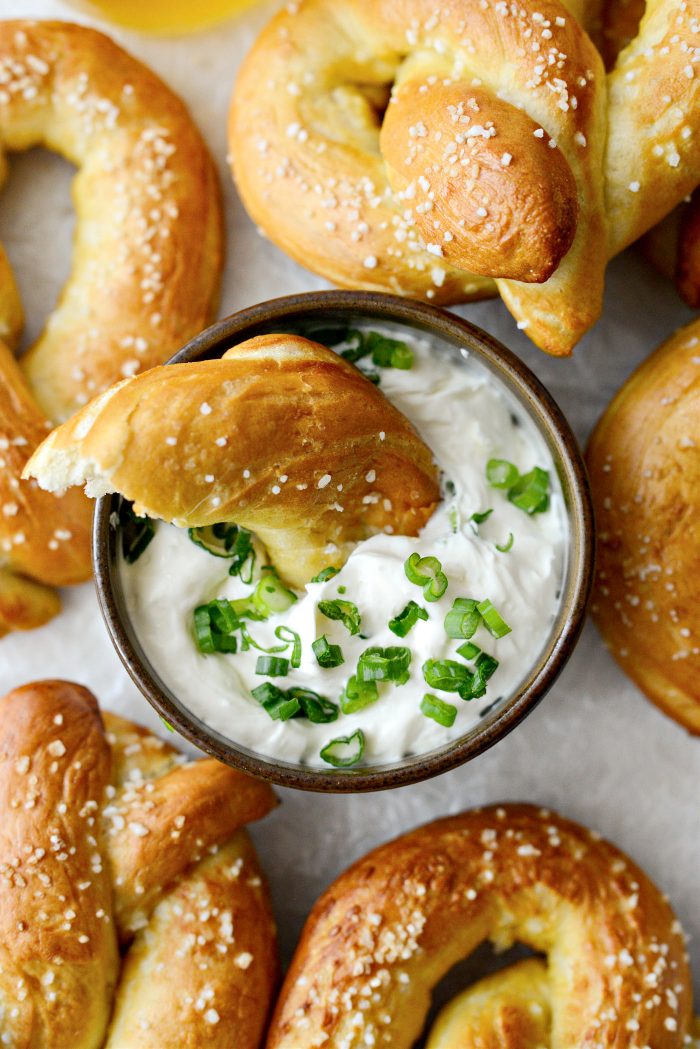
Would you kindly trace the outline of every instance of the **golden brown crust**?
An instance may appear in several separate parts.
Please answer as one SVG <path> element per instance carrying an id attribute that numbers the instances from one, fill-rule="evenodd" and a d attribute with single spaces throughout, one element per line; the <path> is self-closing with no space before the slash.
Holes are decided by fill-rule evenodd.
<path id="1" fill-rule="evenodd" d="M 657 1049 L 680 1049 L 690 1025 L 690 981 L 682 931 L 664 897 L 634 863 L 596 835 L 552 813 L 524 805 L 508 805 L 469 812 L 432 823 L 375 850 L 343 873 L 314 906 L 280 994 L 266 1049 L 310 1049 L 321 1044 L 328 1047 L 372 1045 L 408 1049 L 421 1032 L 434 984 L 455 964 L 487 937 L 504 947 L 519 939 L 548 954 L 553 1023 L 560 1045 L 586 1049 L 627 1046 L 633 1029 L 636 1045 L 652 1045 Z"/>
<path id="2" fill-rule="evenodd" d="M 680 330 L 650 356 L 619 391 L 593 432 L 587 454 L 598 525 L 598 571 L 592 613 L 612 653 L 625 671 L 653 701 L 692 732 L 700 733 L 700 426 L 700 321 Z"/>
<path id="3" fill-rule="evenodd" d="M 492 0 L 465 8 L 461 0 L 381 0 L 373 5 L 350 0 L 303 0 L 282 11 L 262 33 L 241 69 L 232 101 L 229 137 L 235 179 L 246 208 L 272 240 L 304 264 L 344 286 L 390 291 L 443 303 L 461 302 L 484 294 L 484 280 L 464 268 L 515 279 L 498 284 L 508 306 L 536 343 L 552 353 L 567 353 L 599 314 L 606 257 L 602 175 L 605 132 L 605 76 L 598 52 L 566 8 L 554 0 L 508 5 Z M 461 208 L 442 207 L 443 180 L 448 181 L 448 199 L 463 201 L 472 230 L 461 227 Z M 389 104 L 381 135 L 381 93 L 397 83 L 397 102 Z M 519 284 L 525 271 L 530 281 L 555 267 L 554 275 L 540 287 Z M 523 246 L 512 248 L 505 265 L 502 248 L 518 228 Z M 419 156 L 407 185 L 404 165 L 412 150 Z M 453 92 L 462 94 L 460 110 L 448 110 Z M 535 260 L 529 272 L 521 256 Z M 579 211 L 572 249 L 567 251 Z"/>
<path id="4" fill-rule="evenodd" d="M 79 168 L 73 189 L 77 218 L 71 275 L 42 335 L 23 360 L 24 369 L 42 408 L 55 422 L 66 418 L 81 404 L 123 376 L 162 362 L 213 318 L 222 264 L 221 204 L 214 164 L 183 103 L 149 70 L 98 31 L 65 22 L 0 21 L 0 132 L 3 148 L 12 151 L 43 144 L 61 153 Z"/>
<path id="5" fill-rule="evenodd" d="M 52 488 L 88 482 L 87 492 L 118 491 L 135 503 L 136 512 L 193 527 L 231 520 L 258 533 L 283 576 L 301 586 L 325 565 L 343 563 L 352 543 L 381 528 L 414 536 L 426 522 L 439 499 L 437 471 L 430 452 L 406 418 L 356 368 L 325 347 L 296 336 L 268 335 L 247 341 L 227 351 L 221 359 L 158 368 L 114 387 L 52 433 L 27 468 Z"/>
<path id="6" fill-rule="evenodd" d="M 268 898 L 250 843 L 237 828 L 269 811 L 275 801 L 271 789 L 209 760 L 180 767 L 173 748 L 157 742 L 143 730 L 109 714 L 106 732 L 94 696 L 75 684 L 48 681 L 26 686 L 0 700 L 0 799 L 4 816 L 0 828 L 0 992 L 4 1034 L 20 1049 L 99 1049 L 106 1043 L 115 1049 L 200 1049 L 212 1045 L 254 1046 L 247 1039 L 264 1024 L 276 978 L 275 940 Z M 126 947 L 137 932 L 119 975 L 118 937 Z M 145 968 L 155 967 L 148 988 L 133 985 Z M 113 994 L 121 980 L 113 1030 L 109 1026 Z M 246 969 L 239 956 L 257 953 Z M 161 1039 L 154 1043 L 152 1023 L 160 1026 Z M 228 912 L 234 912 L 237 924 L 231 931 Z M 214 804 L 221 818 L 215 828 Z M 136 871 L 139 859 L 149 869 Z"/>

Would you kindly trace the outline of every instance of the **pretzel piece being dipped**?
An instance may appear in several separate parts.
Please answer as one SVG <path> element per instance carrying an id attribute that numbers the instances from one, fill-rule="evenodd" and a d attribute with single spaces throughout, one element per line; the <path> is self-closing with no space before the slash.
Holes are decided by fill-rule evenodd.
<path id="1" fill-rule="evenodd" d="M 276 803 L 270 788 L 210 759 L 188 763 L 173 749 L 139 727 L 107 713 L 102 720 L 95 698 L 84 688 L 62 681 L 43 681 L 18 689 L 0 700 L 0 870 L 3 905 L 0 909 L 0 991 L 3 1043 L 25 1049 L 217 1049 L 258 1049 L 277 974 L 274 927 L 265 885 L 243 825 L 265 815 Z M 140 869 L 132 861 L 136 854 L 147 861 Z"/>
<path id="2" fill-rule="evenodd" d="M 587 1049 L 652 1046 L 656 1049 L 681 1049 L 691 1026 L 691 988 L 683 932 L 664 896 L 629 858 L 591 832 L 548 811 L 512 804 L 472 811 L 432 823 L 376 849 L 340 876 L 317 902 L 309 918 L 280 995 L 266 1049 L 301 1049 L 373 1046 L 377 1049 L 410 1049 L 420 1034 L 429 1009 L 432 989 L 452 967 L 488 938 L 504 949 L 518 940 L 547 955 L 547 965 L 491 978 L 503 981 L 501 1005 L 492 982 L 482 992 L 490 997 L 489 1012 L 495 1024 L 510 1000 L 520 1018 L 520 1032 L 525 1033 L 524 998 L 543 1005 L 539 1034 L 546 1027 L 544 1040 L 497 1040 L 497 1026 L 488 1041 L 472 997 L 464 1040 L 447 1046 L 527 1049 L 544 1046 Z M 521 983 L 528 975 L 534 980 L 530 996 Z M 446 1049 L 438 1031 L 431 1049 Z"/>
<path id="3" fill-rule="evenodd" d="M 700 732 L 700 324 L 697 320 L 679 331 L 656 350 L 626 382 L 604 413 L 593 434 L 586 454 L 598 525 L 598 566 L 592 610 L 594 618 L 615 659 L 652 701 L 696 735 Z"/>
<path id="4" fill-rule="evenodd" d="M 426 522 L 439 500 L 437 472 L 431 453 L 406 418 L 356 368 L 330 350 L 297 336 L 266 335 L 239 344 L 217 360 L 163 366 L 116 385 L 48 436 L 25 470 L 50 491 L 84 483 L 90 496 L 116 491 L 134 502 L 136 512 L 194 528 L 229 520 L 254 531 L 264 542 L 277 568 L 292 584 L 303 585 L 325 565 L 343 563 L 353 543 L 383 529 L 414 536 Z"/>

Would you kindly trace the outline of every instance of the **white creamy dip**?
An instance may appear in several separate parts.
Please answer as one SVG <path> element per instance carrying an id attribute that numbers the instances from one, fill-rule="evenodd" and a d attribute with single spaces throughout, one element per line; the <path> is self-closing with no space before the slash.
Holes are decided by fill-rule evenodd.
<path id="1" fill-rule="evenodd" d="M 301 666 L 286 677 L 269 679 L 255 674 L 258 651 L 203 655 L 193 640 L 193 608 L 216 598 L 241 598 L 252 589 L 228 574 L 228 561 L 209 554 L 189 540 L 187 530 L 158 522 L 151 544 L 133 565 L 121 563 L 121 575 L 128 613 L 144 651 L 160 678 L 192 713 L 226 737 L 264 756 L 328 768 L 319 752 L 330 740 L 362 729 L 366 741 L 362 764 L 395 761 L 411 754 L 424 753 L 464 734 L 494 701 L 514 693 L 546 644 L 557 610 L 568 542 L 568 527 L 561 492 L 551 456 L 535 425 L 504 387 L 467 354 L 431 351 L 429 340 L 386 329 L 386 333 L 411 345 L 416 356 L 412 370 L 380 369 L 382 391 L 416 426 L 455 493 L 446 495 L 418 538 L 379 534 L 357 545 L 340 573 L 323 583 L 309 583 L 288 611 L 248 626 L 256 641 L 265 646 L 280 645 L 274 629 L 283 623 L 299 634 L 302 644 Z M 301 718 L 275 722 L 250 694 L 265 679 L 284 689 L 294 686 L 308 687 L 336 703 L 363 650 L 371 646 L 407 646 L 411 651 L 410 678 L 404 686 L 381 681 L 376 703 L 324 725 Z M 455 651 L 464 642 L 447 637 L 444 619 L 456 597 L 490 599 L 512 631 L 498 640 L 481 624 L 471 640 L 500 662 L 482 698 L 467 701 L 427 686 L 420 668 L 427 659 L 463 660 Z M 510 460 L 523 474 L 538 465 L 550 472 L 550 509 L 530 516 L 507 500 L 507 493 L 487 485 L 485 466 L 490 458 Z M 426 603 L 421 588 L 408 581 L 403 565 L 414 551 L 439 558 L 450 585 L 436 602 Z M 351 636 L 342 622 L 329 620 L 317 610 L 319 600 L 353 601 L 362 616 L 362 636 Z M 457 707 L 457 718 L 449 729 L 421 713 L 420 702 L 428 692 Z M 428 611 L 429 621 L 418 620 L 406 637 L 397 637 L 387 625 L 412 599 Z M 320 669 L 310 645 L 322 634 L 342 648 L 345 663 L 333 669 Z M 469 517 L 490 508 L 494 511 L 478 528 Z M 509 552 L 497 551 L 496 544 L 505 545 L 511 532 L 514 540 Z"/>

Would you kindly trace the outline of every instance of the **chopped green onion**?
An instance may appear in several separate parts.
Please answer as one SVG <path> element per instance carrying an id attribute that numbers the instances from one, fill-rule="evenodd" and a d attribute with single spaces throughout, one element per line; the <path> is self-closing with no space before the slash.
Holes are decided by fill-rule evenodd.
<path id="1" fill-rule="evenodd" d="M 546 511 L 549 506 L 549 476 L 548 472 L 538 467 L 534 467 L 529 473 L 521 476 L 510 488 L 508 495 L 509 501 L 529 515 Z"/>
<path id="2" fill-rule="evenodd" d="M 163 717 L 161 715 L 161 718 L 160 718 L 162 722 L 165 727 L 169 732 L 174 733 L 175 731 L 174 727 Z"/>
<path id="3" fill-rule="evenodd" d="M 390 620 L 388 624 L 390 630 L 400 637 L 405 637 L 413 627 L 419 619 L 425 621 L 429 619 L 427 611 L 415 602 L 411 600 L 398 615 Z"/>
<path id="4" fill-rule="evenodd" d="M 320 752 L 320 757 L 329 764 L 335 767 L 349 767 L 358 763 L 363 756 L 365 744 L 365 738 L 362 730 L 358 729 L 350 737 L 337 737 L 324 746 Z"/>
<path id="5" fill-rule="evenodd" d="M 484 681 L 489 680 L 499 665 L 499 661 L 489 654 L 482 652 L 478 657 L 476 661 L 476 668 L 480 676 Z"/>
<path id="6" fill-rule="evenodd" d="M 373 363 L 379 367 L 390 367 L 405 370 L 410 370 L 414 362 L 413 352 L 405 343 L 395 339 L 391 339 L 374 332 L 369 332 L 366 336 L 366 343 L 371 349 Z"/>
<path id="7" fill-rule="evenodd" d="M 328 566 L 323 569 L 315 576 L 311 579 L 310 583 L 319 583 L 324 582 L 336 575 L 339 571 L 339 569 L 332 566 Z"/>
<path id="8" fill-rule="evenodd" d="M 282 583 L 275 571 L 268 566 L 263 570 L 263 574 L 257 584 L 252 596 L 252 605 L 264 615 L 268 616 L 282 612 L 289 608 L 297 599 L 296 595 Z"/>
<path id="9" fill-rule="evenodd" d="M 451 531 L 456 534 L 458 530 L 458 510 L 454 506 L 449 509 L 448 514 L 448 518 L 451 527 Z"/>
<path id="10" fill-rule="evenodd" d="M 205 605 L 198 606 L 193 613 L 195 641 L 199 650 L 205 654 L 211 654 L 216 652 L 227 653 L 235 653 L 237 649 L 237 640 L 234 633 L 241 627 L 240 621 L 232 607 L 230 602 L 225 599 L 217 599 Z"/>
<path id="11" fill-rule="evenodd" d="M 451 727 L 454 723 L 457 713 L 457 708 L 453 705 L 427 692 L 423 698 L 420 705 L 420 709 L 423 714 L 445 727 Z"/>
<path id="12" fill-rule="evenodd" d="M 429 686 L 444 691 L 457 692 L 470 682 L 473 676 L 472 672 L 464 665 L 448 659 L 442 660 L 429 659 L 424 663 L 422 668 L 424 679 Z"/>
<path id="13" fill-rule="evenodd" d="M 290 663 L 288 659 L 281 657 L 266 655 L 262 655 L 257 658 L 255 674 L 272 677 L 287 677 Z"/>
<path id="14" fill-rule="evenodd" d="M 478 525 L 482 523 L 488 519 L 493 512 L 493 507 L 483 512 L 476 512 L 471 515 L 470 520 L 471 521 Z"/>
<path id="15" fill-rule="evenodd" d="M 333 668 L 340 665 L 344 662 L 344 657 L 340 646 L 336 644 L 330 644 L 327 639 L 326 635 L 322 635 L 312 643 L 312 649 L 316 657 L 319 666 L 326 669 Z"/>
<path id="16" fill-rule="evenodd" d="M 366 356 L 371 352 L 371 346 L 367 345 L 364 333 L 358 330 L 355 329 L 348 331 L 345 340 L 349 344 L 348 348 L 342 350 L 340 355 L 350 362 L 355 363 Z"/>
<path id="17" fill-rule="evenodd" d="M 490 459 L 486 465 L 486 478 L 489 485 L 494 488 L 503 489 L 508 489 L 514 485 L 518 480 L 519 476 L 519 472 L 516 466 L 512 463 L 506 460 L 498 459 Z"/>
<path id="18" fill-rule="evenodd" d="M 234 543 L 231 552 L 232 559 L 228 575 L 240 577 L 242 582 L 249 586 L 252 582 L 256 558 L 256 553 L 252 538 L 252 534 L 244 528 L 238 528 Z"/>
<path id="19" fill-rule="evenodd" d="M 344 714 L 352 714 L 375 702 L 379 697 L 378 687 L 375 680 L 365 681 L 359 681 L 356 675 L 352 675 L 348 680 L 340 696 L 340 707 Z"/>
<path id="20" fill-rule="evenodd" d="M 456 649 L 457 653 L 466 660 L 474 660 L 481 650 L 477 645 L 471 642 L 467 641 Z"/>
<path id="21" fill-rule="evenodd" d="M 493 605 L 491 601 L 487 599 L 478 604 L 477 608 L 483 619 L 486 627 L 495 638 L 500 638 L 511 632 L 511 629 L 503 619 Z"/>
<path id="22" fill-rule="evenodd" d="M 497 550 L 504 553 L 508 552 L 512 549 L 514 541 L 514 536 L 512 532 L 510 532 L 507 541 L 503 544 L 495 544 Z"/>
<path id="23" fill-rule="evenodd" d="M 356 605 L 349 601 L 343 600 L 319 601 L 318 608 L 319 612 L 329 619 L 334 620 L 341 621 L 347 629 L 351 635 L 359 634 L 361 626 L 361 619 L 359 611 Z"/>
<path id="24" fill-rule="evenodd" d="M 339 585 L 337 588 L 337 592 L 342 595 L 346 593 L 347 589 L 347 587 L 343 585 Z"/>
<path id="25" fill-rule="evenodd" d="M 415 551 L 406 561 L 404 565 L 405 574 L 409 581 L 422 587 L 425 600 L 431 602 L 438 600 L 448 588 L 448 579 L 443 571 L 441 562 L 433 556 L 422 557 Z"/>
<path id="26" fill-rule="evenodd" d="M 293 697 L 289 698 L 286 692 L 269 682 L 266 682 L 252 690 L 252 695 L 263 707 L 273 720 L 285 721 L 295 716 L 302 709 L 299 700 Z"/>
<path id="27" fill-rule="evenodd" d="M 122 499 L 119 512 L 123 557 L 128 564 L 133 564 L 142 555 L 155 535 L 155 524 L 150 518 L 137 516 L 134 512 L 132 504 Z"/>
<path id="28" fill-rule="evenodd" d="M 360 682 L 388 680 L 398 685 L 405 684 L 409 677 L 409 668 L 411 660 L 411 650 L 405 647 L 395 646 L 383 647 L 372 647 L 365 650 L 359 658 L 357 668 L 357 677 Z"/>
<path id="29" fill-rule="evenodd" d="M 328 723 L 338 719 L 338 707 L 327 698 L 309 689 L 298 687 L 294 687 L 287 690 L 287 696 L 300 704 L 301 714 L 313 723 Z"/>
<path id="30" fill-rule="evenodd" d="M 239 531 L 238 527 L 234 524 L 223 522 L 208 526 L 197 527 L 188 529 L 188 534 L 191 541 L 211 555 L 223 558 L 228 558 L 234 556 L 234 549 Z"/>
<path id="31" fill-rule="evenodd" d="M 280 640 L 292 645 L 292 654 L 290 658 L 291 666 L 297 669 L 300 665 L 302 648 L 300 635 L 290 628 L 284 625 L 279 625 L 275 631 L 275 636 Z"/>
<path id="32" fill-rule="evenodd" d="M 458 598 L 454 600 L 451 610 L 447 614 L 444 621 L 444 627 L 448 636 L 455 639 L 468 639 L 472 637 L 479 625 L 481 618 L 478 608 L 478 602 L 474 599 Z"/>

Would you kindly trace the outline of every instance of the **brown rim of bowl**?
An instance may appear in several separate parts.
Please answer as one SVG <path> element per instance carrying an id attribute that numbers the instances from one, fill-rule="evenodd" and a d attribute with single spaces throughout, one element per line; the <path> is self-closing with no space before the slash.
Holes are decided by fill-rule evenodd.
<path id="1" fill-rule="evenodd" d="M 189 712 L 160 680 L 149 664 L 128 626 L 128 620 L 114 571 L 117 561 L 116 531 L 109 524 L 120 497 L 107 495 L 97 501 L 93 531 L 93 555 L 98 599 L 112 642 L 133 681 L 162 718 L 195 746 L 225 763 L 282 786 L 329 793 L 350 793 L 387 789 L 424 780 L 454 768 L 484 752 L 518 725 L 550 689 L 571 655 L 583 626 L 593 578 L 594 552 L 593 510 L 586 470 L 575 437 L 557 403 L 528 367 L 513 353 L 488 334 L 467 321 L 429 305 L 379 293 L 324 291 L 292 295 L 254 305 L 219 321 L 191 340 L 167 364 L 217 357 L 231 346 L 253 336 L 281 329 L 314 315 L 331 320 L 333 314 L 398 322 L 438 336 L 453 345 L 468 348 L 491 372 L 496 374 L 537 423 L 554 459 L 568 512 L 571 540 L 558 614 L 547 643 L 516 695 L 487 709 L 479 722 L 467 734 L 423 755 L 414 755 L 397 762 L 347 770 L 313 768 L 266 758 L 227 739 Z"/>

